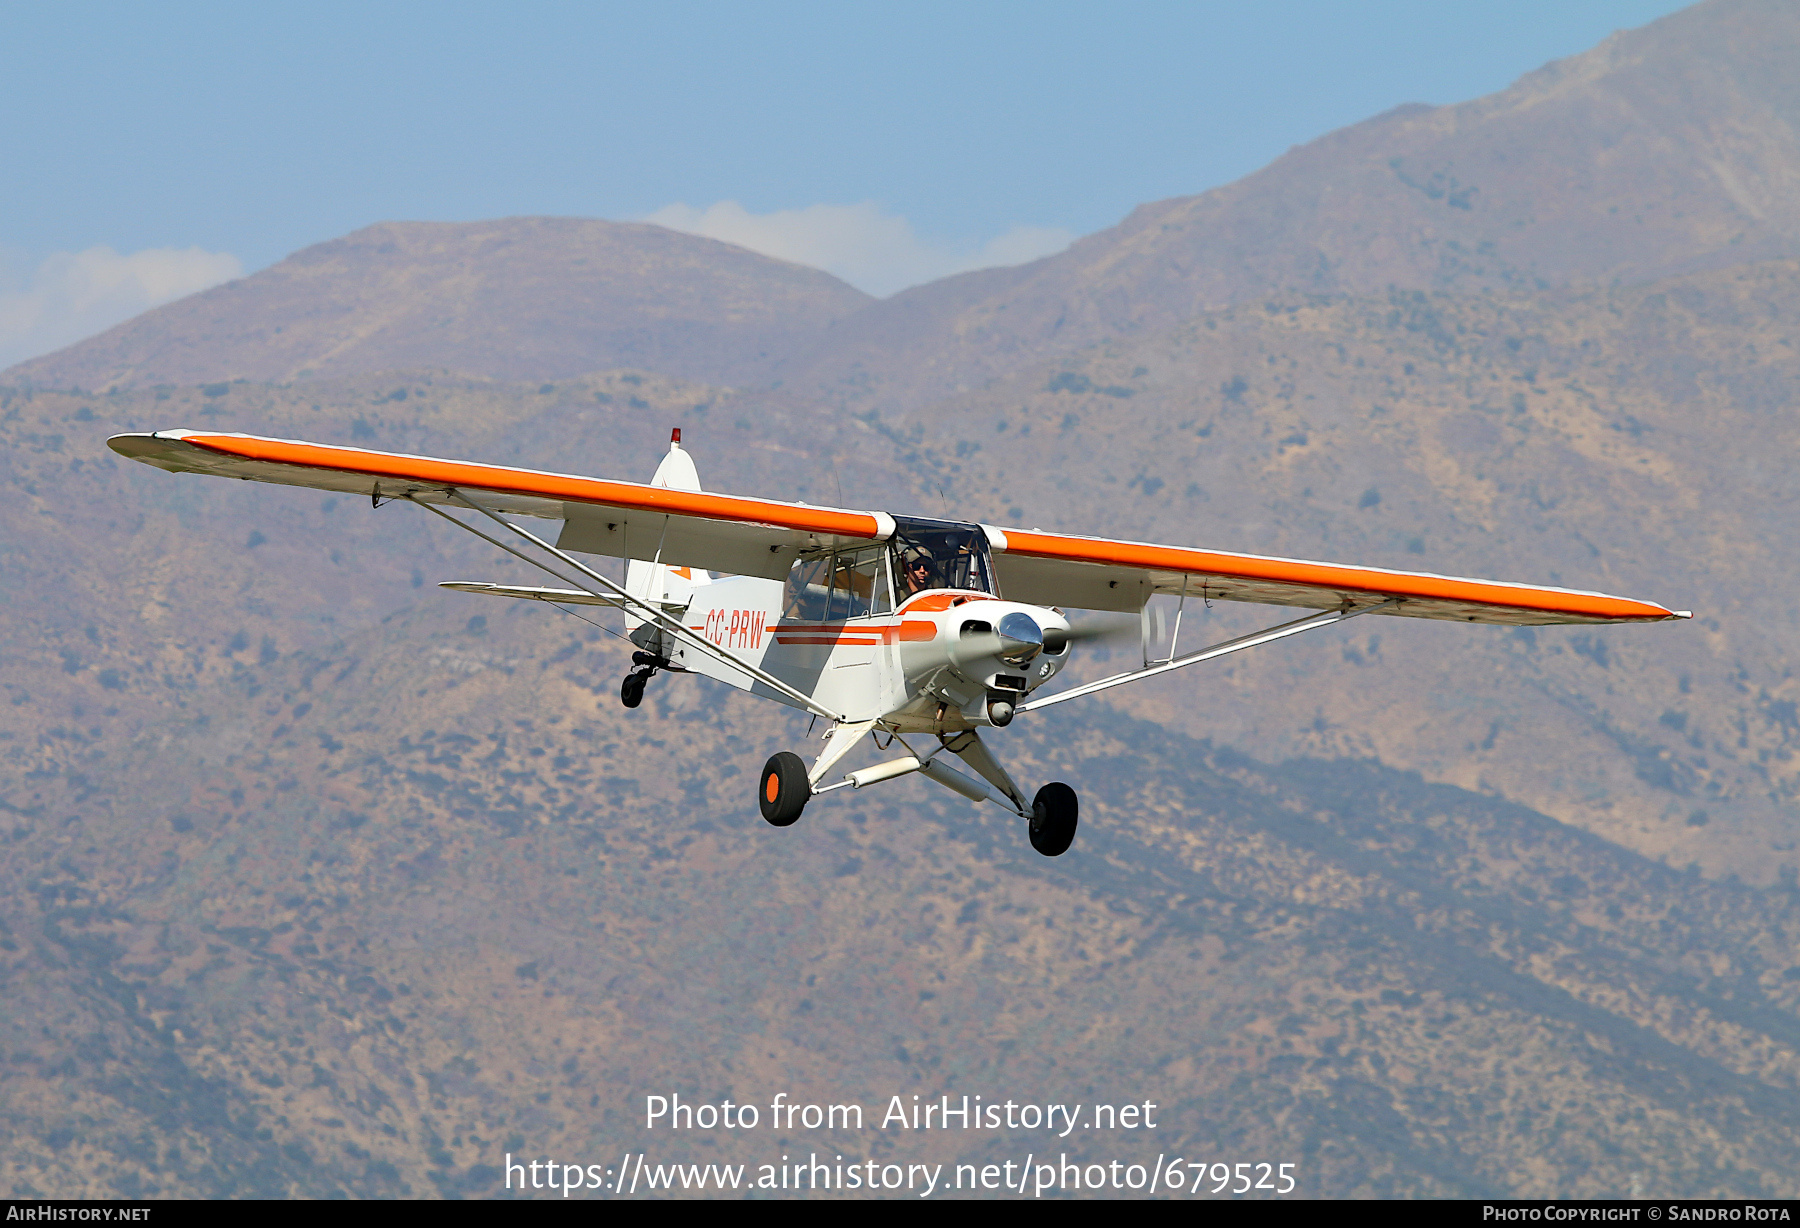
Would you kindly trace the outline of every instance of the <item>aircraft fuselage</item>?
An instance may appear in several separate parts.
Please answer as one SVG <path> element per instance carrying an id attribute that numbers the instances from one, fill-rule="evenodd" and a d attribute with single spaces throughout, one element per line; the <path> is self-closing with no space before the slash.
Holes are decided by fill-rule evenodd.
<path id="1" fill-rule="evenodd" d="M 1068 621 L 1058 610 L 1011 601 L 973 590 L 930 590 L 908 597 L 894 612 L 827 620 L 782 618 L 783 583 L 754 577 L 731 577 L 697 588 L 682 620 L 688 630 L 724 648 L 853 721 L 876 719 L 901 732 L 945 732 L 995 724 L 995 703 L 1014 705 L 1056 674 L 1068 659 Z M 714 678 L 758 696 L 797 706 L 791 698 L 708 654 L 670 642 L 665 653 L 672 667 Z"/>

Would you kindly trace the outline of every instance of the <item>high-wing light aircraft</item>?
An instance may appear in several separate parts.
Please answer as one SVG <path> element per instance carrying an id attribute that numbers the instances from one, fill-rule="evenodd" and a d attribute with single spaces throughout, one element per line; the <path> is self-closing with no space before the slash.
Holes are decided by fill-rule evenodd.
<path id="1" fill-rule="evenodd" d="M 656 671 L 699 674 L 830 720 L 825 746 L 810 768 L 793 752 L 773 755 L 758 779 L 762 817 L 778 827 L 794 823 L 811 797 L 918 773 L 977 802 L 988 799 L 1027 821 L 1030 844 L 1049 857 L 1067 851 L 1078 827 L 1078 797 L 1066 783 L 1047 783 L 1029 800 L 980 735 L 1028 712 L 1367 614 L 1512 625 L 1633 623 L 1691 617 L 1652 603 L 1589 592 L 1140 543 L 705 493 L 678 430 L 649 485 L 243 435 L 176 430 L 114 436 L 112 450 L 162 469 L 307 487 L 416 504 L 548 573 L 569 588 L 545 588 L 466 582 L 442 585 L 460 591 L 622 611 L 635 652 L 620 691 L 625 707 L 636 708 Z M 1143 614 L 1155 593 L 1178 597 L 1168 654 L 1152 661 L 1145 633 L 1142 667 L 1034 698 L 1066 665 L 1082 630 L 1071 625 L 1064 609 Z M 1195 599 L 1252 602 L 1313 610 L 1298 619 L 1184 654 L 1177 650 L 1184 607 Z M 833 768 L 866 736 L 908 752 L 825 783 Z M 580 554 L 628 559 L 623 585 L 580 560 Z M 523 515 L 561 522 L 553 543 L 514 522 Z M 944 751 L 959 758 L 974 776 L 950 766 Z M 906 739 L 936 739 L 928 750 Z"/>

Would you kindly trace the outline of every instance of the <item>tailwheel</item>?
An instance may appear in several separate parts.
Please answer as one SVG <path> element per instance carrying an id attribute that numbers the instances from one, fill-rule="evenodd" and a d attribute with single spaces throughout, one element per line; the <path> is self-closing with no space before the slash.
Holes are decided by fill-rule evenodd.
<path id="1" fill-rule="evenodd" d="M 1078 822 L 1078 798 L 1074 790 L 1064 783 L 1054 782 L 1044 786 L 1035 796 L 1029 826 L 1029 838 L 1034 849 L 1045 856 L 1059 856 L 1072 845 Z"/>
<path id="2" fill-rule="evenodd" d="M 658 668 L 669 668 L 669 660 L 650 652 L 640 651 L 632 653 L 634 667 L 622 681 L 620 693 L 623 705 L 628 708 L 636 708 L 641 704 L 647 682 Z"/>
<path id="3" fill-rule="evenodd" d="M 641 704 L 649 675 L 647 671 L 634 670 L 627 674 L 622 683 L 620 692 L 622 704 L 627 708 L 636 708 Z"/>
<path id="4" fill-rule="evenodd" d="M 758 797 L 762 817 L 773 826 L 782 827 L 790 825 L 798 819 L 812 793 L 804 761 L 791 752 L 780 752 L 768 759 L 761 776 Z"/>

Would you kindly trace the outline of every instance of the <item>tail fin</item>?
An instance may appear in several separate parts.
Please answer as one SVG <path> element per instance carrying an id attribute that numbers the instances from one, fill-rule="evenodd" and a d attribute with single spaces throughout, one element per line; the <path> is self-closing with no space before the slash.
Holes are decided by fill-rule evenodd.
<path id="1" fill-rule="evenodd" d="M 694 588 L 710 583 L 711 577 L 705 570 L 667 565 L 654 560 L 634 560 L 628 563 L 626 585 L 629 595 L 650 602 L 685 607 L 691 599 Z M 680 428 L 674 428 L 669 450 L 660 463 L 651 481 L 651 485 L 671 489 L 698 492 L 702 490 L 695 465 L 690 455 L 680 446 Z M 627 627 L 631 630 L 642 624 L 640 619 L 628 618 Z"/>

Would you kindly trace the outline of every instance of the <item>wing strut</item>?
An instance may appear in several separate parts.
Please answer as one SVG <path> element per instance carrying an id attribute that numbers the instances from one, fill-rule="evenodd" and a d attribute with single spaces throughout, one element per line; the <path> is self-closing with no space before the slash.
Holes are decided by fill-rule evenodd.
<path id="1" fill-rule="evenodd" d="M 626 589 L 587 567 L 564 552 L 470 499 L 455 487 L 448 487 L 447 495 L 549 553 L 614 594 L 617 601 L 607 603 L 624 607 L 678 639 L 714 657 L 794 699 L 809 711 L 841 723 L 845 718 L 818 705 L 811 697 L 717 645 L 694 634 L 686 627 L 660 610 L 628 593 Z M 564 582 L 574 584 L 596 598 L 603 596 L 522 552 L 435 507 L 412 498 L 409 492 L 408 500 Z"/>
<path id="2" fill-rule="evenodd" d="M 1359 607 L 1346 603 L 1341 609 L 1326 611 L 1233 639 L 1187 655 L 1156 663 L 1142 669 L 1108 677 L 1073 689 L 1020 705 L 1016 711 L 1026 712 L 1121 685 L 1202 661 L 1215 658 L 1365 614 L 1381 611 L 1398 605 L 1402 599 L 1396 598 Z"/>

